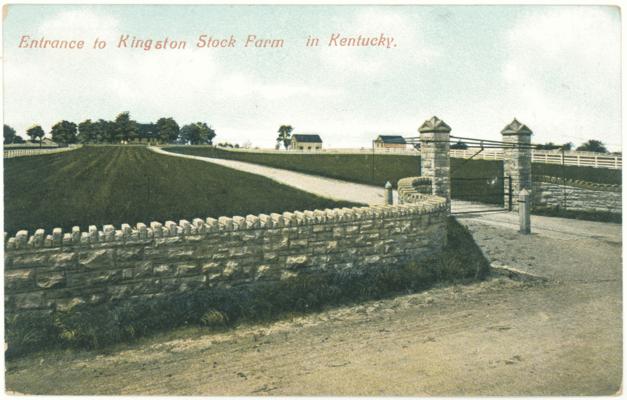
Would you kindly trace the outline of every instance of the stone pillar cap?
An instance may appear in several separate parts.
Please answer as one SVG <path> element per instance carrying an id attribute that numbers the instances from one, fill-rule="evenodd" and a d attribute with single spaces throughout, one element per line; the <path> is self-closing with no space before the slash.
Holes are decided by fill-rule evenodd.
<path id="1" fill-rule="evenodd" d="M 446 123 L 434 115 L 431 119 L 425 121 L 422 126 L 418 129 L 420 133 L 448 133 L 452 130 Z"/>
<path id="2" fill-rule="evenodd" d="M 525 125 L 521 123 L 515 119 L 509 124 L 501 131 L 502 135 L 531 135 L 533 132 Z"/>

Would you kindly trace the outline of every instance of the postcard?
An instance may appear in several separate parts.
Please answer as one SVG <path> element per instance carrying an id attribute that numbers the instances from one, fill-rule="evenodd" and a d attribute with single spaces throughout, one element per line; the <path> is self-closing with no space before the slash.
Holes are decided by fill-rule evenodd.
<path id="1" fill-rule="evenodd" d="M 621 394 L 623 373 L 622 266 L 621 8 L 608 5 L 529 5 L 135 4 L 8 4 L 3 7 L 4 378 L 6 395 L 389 396 L 596 396 Z"/>

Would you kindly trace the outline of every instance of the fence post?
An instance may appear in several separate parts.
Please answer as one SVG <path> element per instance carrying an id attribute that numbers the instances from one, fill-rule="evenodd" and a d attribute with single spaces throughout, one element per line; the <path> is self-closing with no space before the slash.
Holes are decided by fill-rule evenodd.
<path id="1" fill-rule="evenodd" d="M 523 188 L 520 192 L 518 202 L 519 206 L 518 209 L 519 213 L 520 229 L 520 233 L 525 234 L 530 234 L 531 230 L 530 211 L 531 208 L 529 192 Z"/>
<path id="2" fill-rule="evenodd" d="M 432 183 L 432 194 L 446 198 L 450 211 L 450 147 L 449 142 L 451 129 L 446 123 L 435 116 L 424 122 L 419 129 L 421 148 L 421 176 L 430 178 Z"/>
<path id="3" fill-rule="evenodd" d="M 391 182 L 387 181 L 384 187 L 384 194 L 385 204 L 388 205 L 393 205 L 393 192 Z"/>
<path id="4" fill-rule="evenodd" d="M 504 165 L 504 176 L 511 176 L 512 182 L 511 190 L 513 195 L 516 199 L 522 189 L 531 190 L 532 186 L 531 167 L 532 154 L 531 139 L 532 131 L 527 127 L 515 119 L 501 131 L 503 137 L 504 147 L 503 151 Z M 518 210 L 518 203 L 513 204 L 514 210 Z M 508 202 L 507 194 L 503 201 Z"/>

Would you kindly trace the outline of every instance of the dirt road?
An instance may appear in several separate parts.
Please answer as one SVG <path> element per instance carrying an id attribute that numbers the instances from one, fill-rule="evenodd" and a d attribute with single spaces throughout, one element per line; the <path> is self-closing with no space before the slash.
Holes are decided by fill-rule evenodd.
<path id="1" fill-rule="evenodd" d="M 171 341 L 150 340 L 142 345 L 105 355 L 87 354 L 67 359 L 52 357 L 32 357 L 11 364 L 6 378 L 8 388 L 22 393 L 71 394 L 320 395 L 462 395 L 611 394 L 617 392 L 621 379 L 620 299 L 612 295 L 619 287 L 614 281 L 592 286 L 586 283 L 529 285 L 502 279 L 464 287 L 439 288 L 423 293 L 336 310 L 271 325 L 242 328 L 231 334 L 198 335 Z"/>

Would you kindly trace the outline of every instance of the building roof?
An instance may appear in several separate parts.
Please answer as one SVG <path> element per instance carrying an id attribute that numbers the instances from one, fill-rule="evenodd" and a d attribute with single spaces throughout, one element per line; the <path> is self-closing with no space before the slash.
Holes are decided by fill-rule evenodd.
<path id="1" fill-rule="evenodd" d="M 406 144 L 405 140 L 402 136 L 398 135 L 380 135 L 377 137 L 377 141 L 380 141 L 384 143 L 397 144 Z"/>
<path id="2" fill-rule="evenodd" d="M 292 138 L 299 142 L 318 143 L 322 143 L 322 140 L 318 134 L 296 134 L 292 135 Z"/>

